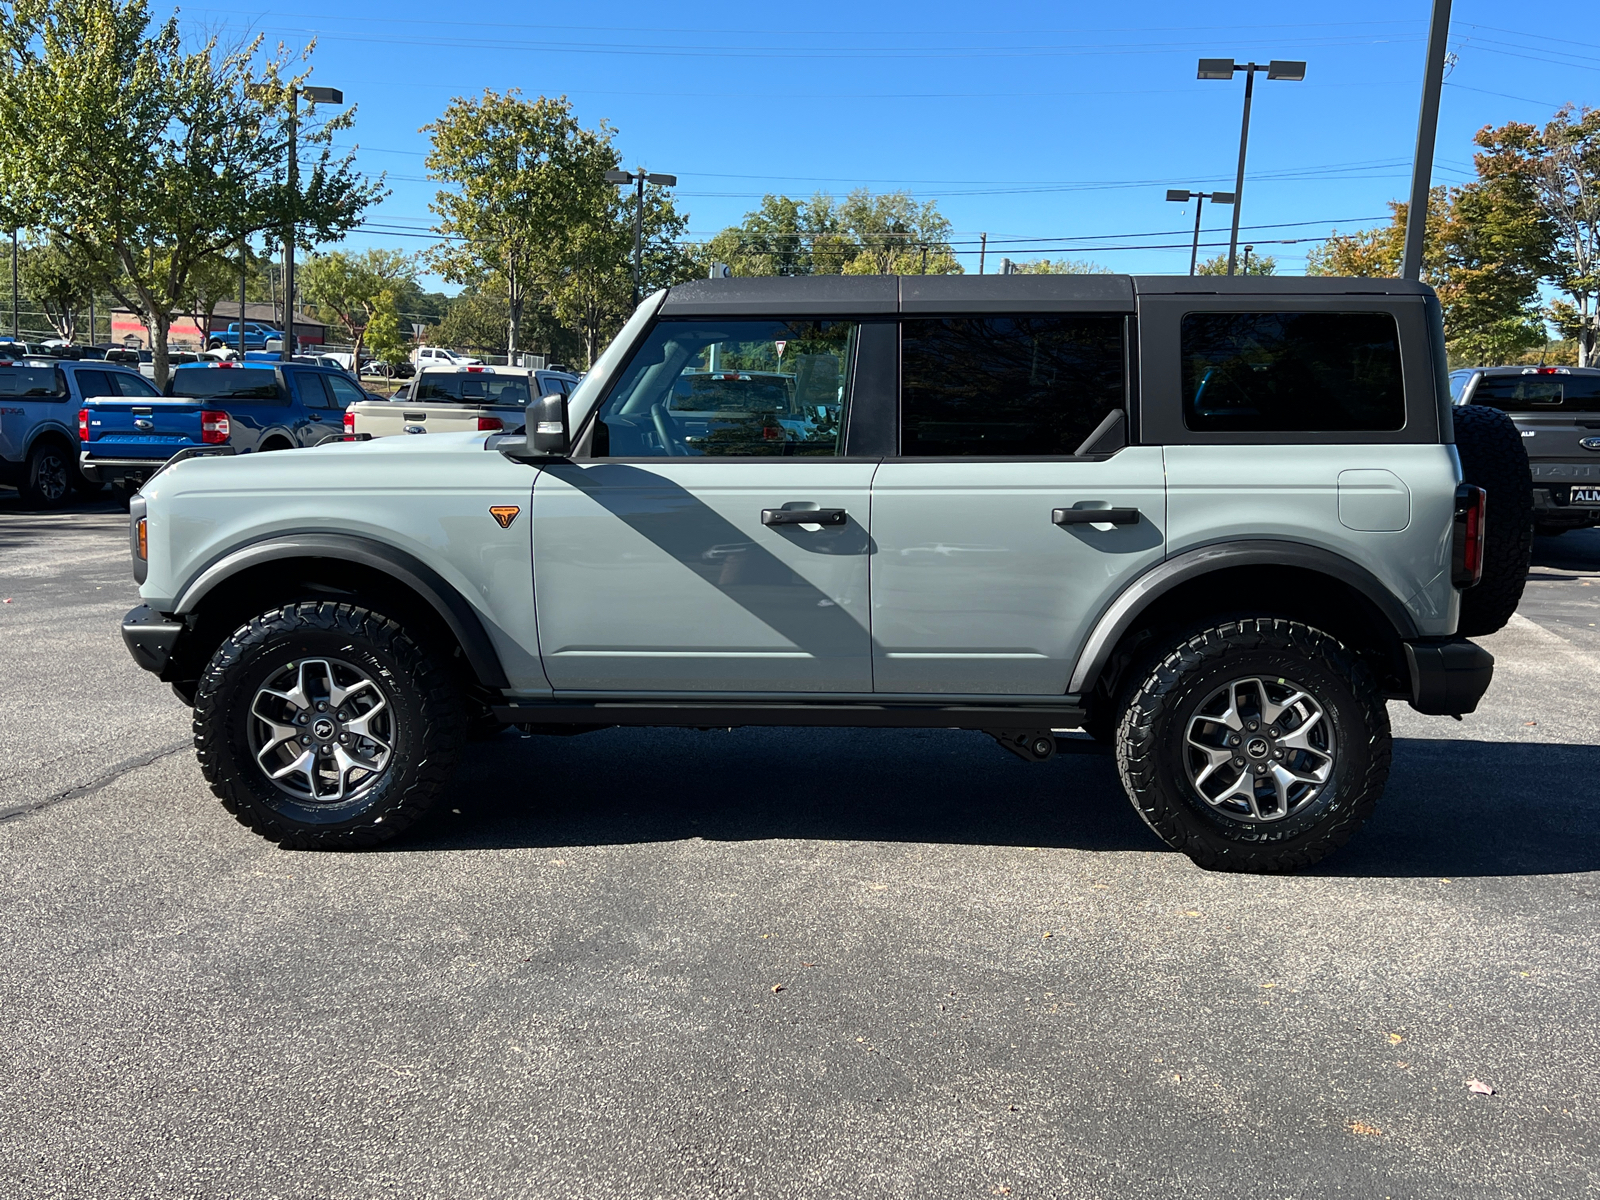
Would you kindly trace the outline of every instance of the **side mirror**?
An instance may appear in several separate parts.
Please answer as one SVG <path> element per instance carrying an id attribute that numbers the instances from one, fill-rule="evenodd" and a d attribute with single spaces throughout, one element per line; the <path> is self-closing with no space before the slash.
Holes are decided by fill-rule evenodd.
<path id="1" fill-rule="evenodd" d="M 542 396 L 528 405 L 525 411 L 525 433 L 529 449 L 534 455 L 546 457 L 566 457 L 570 451 L 570 432 L 568 427 L 567 398 L 559 393 L 551 393 Z"/>

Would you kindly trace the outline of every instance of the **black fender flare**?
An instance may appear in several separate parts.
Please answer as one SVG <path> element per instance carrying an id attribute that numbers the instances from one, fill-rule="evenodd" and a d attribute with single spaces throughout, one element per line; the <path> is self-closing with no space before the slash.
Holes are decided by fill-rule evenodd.
<path id="1" fill-rule="evenodd" d="M 492 690 L 511 687 L 498 655 L 478 613 L 456 589 L 429 566 L 407 552 L 377 540 L 352 534 L 308 532 L 276 535 L 231 550 L 210 562 L 181 589 L 174 607 L 175 615 L 186 615 L 196 610 L 204 596 L 224 581 L 242 571 L 267 562 L 296 558 L 329 558 L 356 563 L 384 573 L 423 597 L 452 631 L 479 683 Z"/>
<path id="2" fill-rule="evenodd" d="M 1186 550 L 1155 565 L 1121 591 L 1096 622 L 1075 664 L 1068 686 L 1068 694 L 1081 694 L 1095 682 L 1117 644 L 1151 603 L 1178 586 L 1215 571 L 1244 566 L 1284 566 L 1322 573 L 1348 585 L 1370 600 L 1393 627 L 1400 640 L 1407 641 L 1421 637 L 1413 617 L 1402 601 L 1369 570 L 1333 551 L 1298 542 L 1263 539 L 1221 542 Z"/>

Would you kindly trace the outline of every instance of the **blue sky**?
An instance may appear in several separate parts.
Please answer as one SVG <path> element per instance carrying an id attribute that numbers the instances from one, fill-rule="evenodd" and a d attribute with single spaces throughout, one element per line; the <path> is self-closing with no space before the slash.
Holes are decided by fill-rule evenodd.
<path id="1" fill-rule="evenodd" d="M 417 132 L 454 97 L 494 89 L 570 97 L 583 123 L 610 122 L 626 163 L 678 175 L 677 199 L 694 235 L 711 235 L 755 206 L 763 193 L 903 189 L 940 202 L 969 270 L 976 270 L 979 233 L 988 233 L 990 256 L 1086 258 L 1121 272 L 1185 272 L 1193 209 L 1164 201 L 1167 187 L 1229 188 L 1236 158 L 1243 84 L 1196 80 L 1198 57 L 1306 59 L 1306 82 L 1257 82 L 1241 238 L 1278 257 L 1281 272 L 1300 272 L 1307 249 L 1329 231 L 1377 224 L 1408 187 L 1429 8 L 1426 0 L 1210 3 L 874 3 L 796 8 L 748 3 L 424 4 L 406 0 L 284 0 L 267 8 L 184 7 L 185 28 L 231 40 L 255 30 L 295 48 L 316 37 L 314 82 L 339 87 L 360 107 L 353 137 L 364 170 L 387 173 L 393 192 L 349 244 L 424 249 L 434 186 L 425 180 L 426 135 Z M 1453 65 L 1443 99 L 1434 182 L 1469 179 L 1474 131 L 1512 119 L 1541 123 L 1563 102 L 1600 104 L 1600 33 L 1592 33 L 1592 7 L 1572 2 L 1457 0 L 1452 26 Z M 1226 241 L 1227 209 L 1206 207 L 1207 241 Z"/>

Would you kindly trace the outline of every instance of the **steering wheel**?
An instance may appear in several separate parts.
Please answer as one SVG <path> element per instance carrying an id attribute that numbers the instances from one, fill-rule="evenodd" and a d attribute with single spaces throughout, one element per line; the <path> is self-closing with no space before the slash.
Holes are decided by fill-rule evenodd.
<path id="1" fill-rule="evenodd" d="M 669 432 L 669 419 L 662 403 L 658 402 L 651 406 L 651 415 L 657 435 L 666 454 L 670 456 L 683 456 L 687 453 L 686 448 Z"/>

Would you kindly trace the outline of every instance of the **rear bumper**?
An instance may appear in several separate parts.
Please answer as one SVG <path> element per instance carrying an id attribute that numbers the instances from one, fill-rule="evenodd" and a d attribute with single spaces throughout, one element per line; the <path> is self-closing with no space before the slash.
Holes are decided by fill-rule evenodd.
<path id="1" fill-rule="evenodd" d="M 79 468 L 84 477 L 91 482 L 118 482 L 128 478 L 142 482 L 154 474 L 167 462 L 171 455 L 165 454 L 158 458 L 108 457 L 93 456 L 85 450 L 79 454 Z"/>
<path id="2" fill-rule="evenodd" d="M 1569 505 L 1570 485 L 1553 484 L 1547 487 L 1538 485 L 1533 491 L 1534 518 L 1542 524 L 1561 525 L 1574 528 L 1600 525 L 1600 505 Z"/>
<path id="3" fill-rule="evenodd" d="M 126 644 L 135 662 L 144 669 L 161 676 L 166 669 L 177 641 L 184 630 L 183 622 L 172 620 L 147 606 L 142 605 L 129 611 L 122 621 L 122 633 Z"/>
<path id="4" fill-rule="evenodd" d="M 1410 702 L 1417 711 L 1430 715 L 1458 715 L 1473 712 L 1492 681 L 1494 660 L 1488 651 L 1465 639 L 1407 642 L 1405 649 L 1411 684 Z"/>

